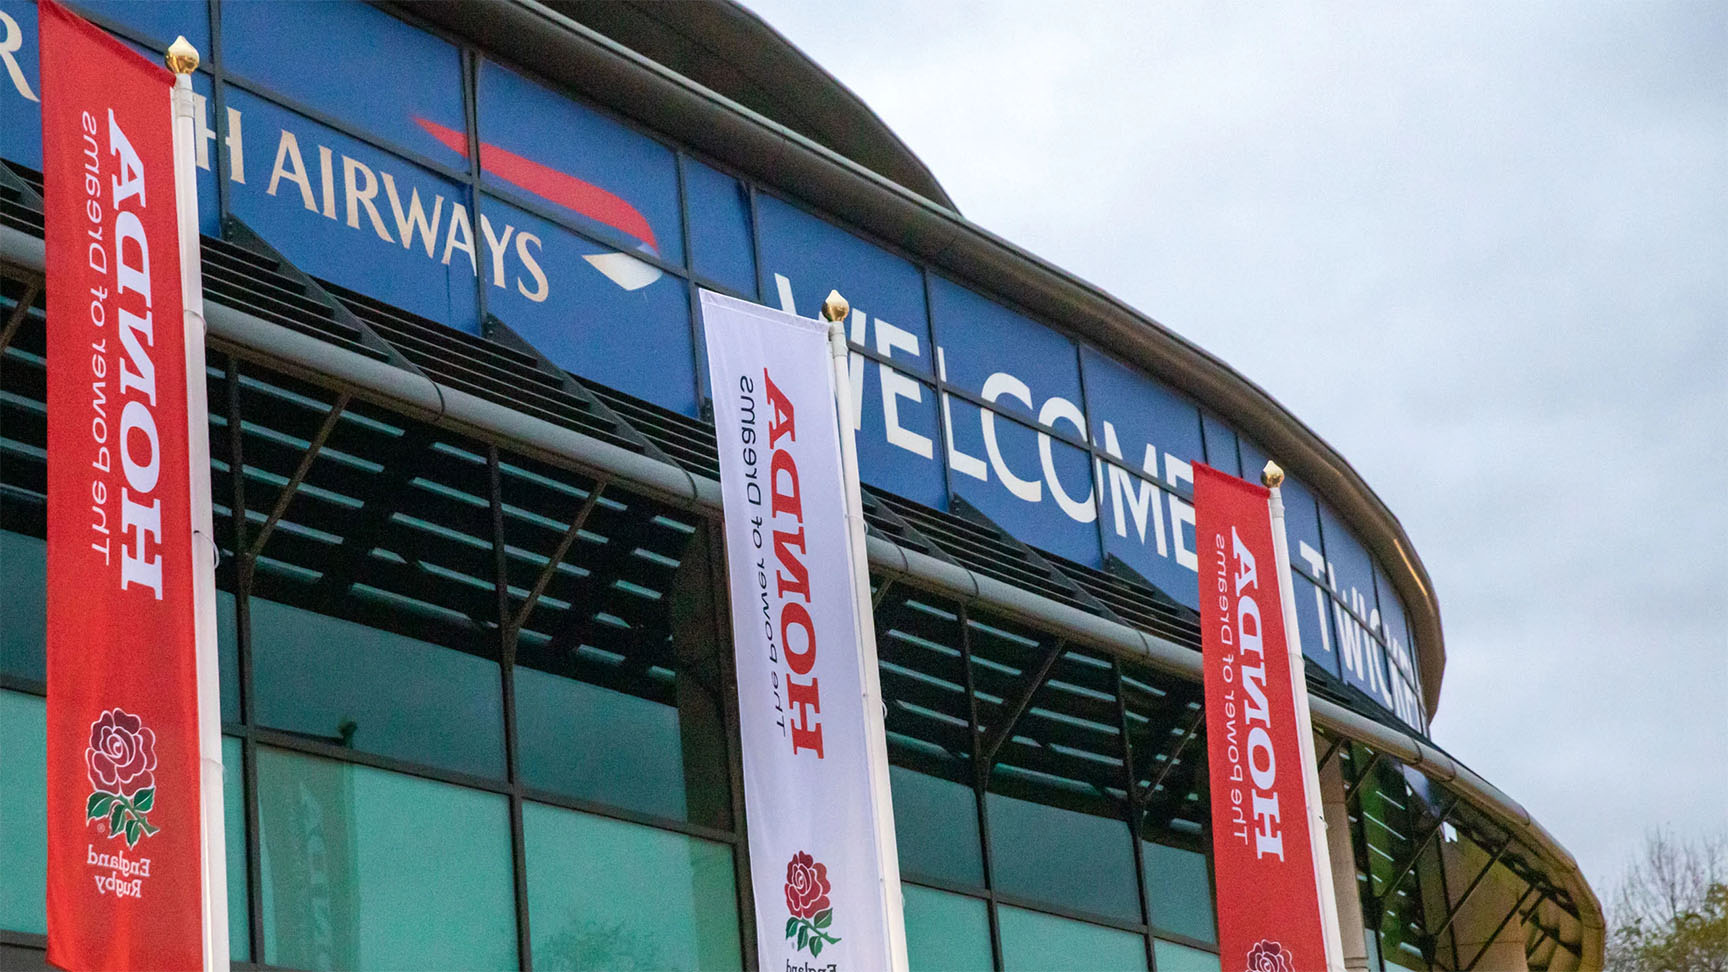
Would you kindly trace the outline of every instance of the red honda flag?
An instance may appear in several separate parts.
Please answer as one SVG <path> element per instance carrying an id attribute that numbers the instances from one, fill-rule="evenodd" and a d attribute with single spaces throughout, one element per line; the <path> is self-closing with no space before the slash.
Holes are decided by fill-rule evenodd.
<path id="1" fill-rule="evenodd" d="M 188 969 L 201 966 L 201 885 L 200 780 L 186 367 L 171 106 L 173 76 L 50 0 L 39 0 L 48 297 L 47 318 L 47 921 L 49 962 L 70 969 Z"/>
<path id="2" fill-rule="evenodd" d="M 1292 666 L 1287 651 L 1281 572 L 1274 549 L 1268 489 L 1196 463 L 1194 487 L 1213 842 L 1219 942 L 1223 967 L 1284 972 L 1302 972 L 1327 968 L 1321 904 L 1304 787 L 1303 741 L 1295 701 Z"/>

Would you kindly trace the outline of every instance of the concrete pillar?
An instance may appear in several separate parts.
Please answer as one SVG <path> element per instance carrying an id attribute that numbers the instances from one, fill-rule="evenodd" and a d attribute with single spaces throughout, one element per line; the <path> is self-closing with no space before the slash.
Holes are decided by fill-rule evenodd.
<path id="1" fill-rule="evenodd" d="M 1345 968 L 1351 972 L 1365 972 L 1369 969 L 1365 937 L 1365 929 L 1356 870 L 1354 851 L 1345 796 L 1345 786 L 1338 759 L 1334 757 L 1319 773 L 1323 813 L 1326 825 L 1328 851 L 1337 903 L 1341 942 Z"/>

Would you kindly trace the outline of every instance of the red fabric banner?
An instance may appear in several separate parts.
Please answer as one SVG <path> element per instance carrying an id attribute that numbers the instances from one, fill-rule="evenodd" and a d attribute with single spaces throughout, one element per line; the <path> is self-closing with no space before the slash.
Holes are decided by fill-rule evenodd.
<path id="1" fill-rule="evenodd" d="M 39 0 L 47 256 L 48 546 L 47 575 L 47 921 L 49 962 L 70 969 L 188 969 L 201 965 L 201 843 L 187 392 L 171 117 L 172 75 L 49 0 Z"/>
<path id="2" fill-rule="evenodd" d="M 1226 972 L 1241 968 L 1262 972 L 1304 972 L 1326 968 L 1321 910 L 1310 837 L 1299 732 L 1282 605 L 1282 582 L 1274 551 L 1268 489 L 1196 463 L 1194 485 L 1214 862 L 1221 961 Z"/>

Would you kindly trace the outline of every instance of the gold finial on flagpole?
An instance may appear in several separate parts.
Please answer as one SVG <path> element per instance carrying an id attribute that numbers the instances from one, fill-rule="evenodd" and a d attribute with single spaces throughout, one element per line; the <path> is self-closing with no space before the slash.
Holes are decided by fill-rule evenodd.
<path id="1" fill-rule="evenodd" d="M 831 323 L 842 322 L 850 312 L 849 302 L 836 290 L 832 290 L 821 306 L 821 312 L 824 319 Z"/>
<path id="2" fill-rule="evenodd" d="M 1284 471 L 1275 462 L 1268 460 L 1263 469 L 1261 478 L 1263 485 L 1269 488 L 1279 488 L 1284 480 Z"/>
<path id="3" fill-rule="evenodd" d="M 174 73 L 183 75 L 193 73 L 198 67 L 200 61 L 198 50 L 181 34 L 168 49 L 165 60 L 167 65 Z"/>

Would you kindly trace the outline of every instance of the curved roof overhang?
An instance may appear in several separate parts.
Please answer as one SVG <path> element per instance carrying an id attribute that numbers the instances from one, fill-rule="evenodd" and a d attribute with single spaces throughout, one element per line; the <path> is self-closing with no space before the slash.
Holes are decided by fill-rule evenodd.
<path id="1" fill-rule="evenodd" d="M 970 222 L 948 208 L 722 94 L 700 84 L 537 0 L 494 3 L 478 0 L 437 0 L 410 4 L 412 12 L 632 118 L 777 189 L 784 191 L 1039 315 L 1063 329 L 1147 370 L 1235 423 L 1296 476 L 1324 495 L 1385 567 L 1405 603 L 1418 649 L 1425 703 L 1430 716 L 1437 710 L 1446 659 L 1439 606 L 1427 572 L 1397 518 L 1342 456 L 1262 388 L 1213 355 L 1110 294 Z M 729 52 L 736 58 L 779 58 L 786 42 L 770 32 Z"/>

